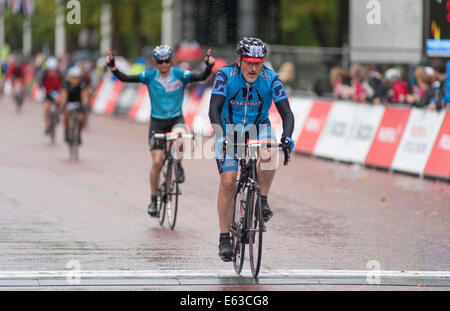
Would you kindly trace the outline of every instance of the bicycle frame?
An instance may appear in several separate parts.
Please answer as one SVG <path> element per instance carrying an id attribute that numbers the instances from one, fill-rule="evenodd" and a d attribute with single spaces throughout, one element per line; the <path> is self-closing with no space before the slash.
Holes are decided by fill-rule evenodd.
<path id="1" fill-rule="evenodd" d="M 191 138 L 194 136 L 188 134 L 182 135 L 181 133 L 177 134 L 167 133 L 162 134 L 160 133 L 155 133 L 152 138 L 164 140 L 163 151 L 164 152 L 162 170 L 165 179 L 159 184 L 157 191 L 158 200 L 157 209 L 157 214 L 160 225 L 164 223 L 165 214 L 167 211 L 169 225 L 170 229 L 173 229 L 175 225 L 178 206 L 178 197 L 180 193 L 177 177 L 178 175 L 175 157 L 172 154 L 172 148 L 174 141 L 180 138 Z M 174 197 L 174 204 L 172 207 L 172 199 Z"/>
<path id="2" fill-rule="evenodd" d="M 249 244 L 250 260 L 252 274 L 256 279 L 260 269 L 262 253 L 262 234 L 267 231 L 262 219 L 261 200 L 261 195 L 257 178 L 258 148 L 265 146 L 269 148 L 275 147 L 280 148 L 282 144 L 268 144 L 250 140 L 245 144 L 234 144 L 234 147 L 245 146 L 244 156 L 237 156 L 239 163 L 239 172 L 236 180 L 237 184 L 234 196 L 235 200 L 233 216 L 233 220 L 230 228 L 233 238 L 233 248 L 234 252 L 233 262 L 236 273 L 240 274 L 243 266 L 245 250 L 245 244 Z M 285 166 L 289 160 L 289 153 L 283 149 L 285 156 Z M 226 150 L 224 146 L 224 157 L 223 161 L 225 161 Z"/>

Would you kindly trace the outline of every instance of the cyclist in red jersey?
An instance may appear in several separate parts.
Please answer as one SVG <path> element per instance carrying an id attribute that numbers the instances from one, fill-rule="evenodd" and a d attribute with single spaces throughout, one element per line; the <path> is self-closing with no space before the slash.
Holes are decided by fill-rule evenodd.
<path id="1" fill-rule="evenodd" d="M 39 85 L 44 88 L 46 93 L 45 97 L 44 116 L 45 123 L 46 127 L 45 133 L 48 134 L 49 132 L 50 116 L 50 108 L 52 100 L 58 107 L 60 107 L 59 100 L 59 94 L 62 86 L 63 80 L 62 76 L 58 70 L 58 59 L 52 57 L 47 60 L 46 65 L 47 69 L 42 75 Z"/>

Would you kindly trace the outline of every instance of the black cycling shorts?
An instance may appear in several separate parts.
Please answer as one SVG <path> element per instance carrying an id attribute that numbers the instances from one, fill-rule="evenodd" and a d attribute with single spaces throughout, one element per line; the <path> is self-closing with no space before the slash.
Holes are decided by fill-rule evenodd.
<path id="1" fill-rule="evenodd" d="M 153 139 L 152 136 L 153 133 L 164 133 L 171 132 L 173 128 L 177 125 L 179 125 L 186 129 L 185 122 L 183 116 L 179 116 L 171 119 L 161 119 L 151 118 L 150 123 L 149 132 L 149 136 L 148 138 L 149 142 L 150 150 L 161 149 L 161 151 L 164 147 L 164 140 L 158 139 Z"/>

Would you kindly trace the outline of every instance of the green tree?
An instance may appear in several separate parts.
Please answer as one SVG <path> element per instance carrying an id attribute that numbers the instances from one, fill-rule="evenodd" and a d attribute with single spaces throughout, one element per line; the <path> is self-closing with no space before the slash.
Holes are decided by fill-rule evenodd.
<path id="1" fill-rule="evenodd" d="M 100 1 L 86 0 L 78 0 L 81 8 L 81 24 L 65 24 L 67 52 L 72 52 L 81 48 L 79 44 L 79 36 L 82 31 L 87 31 L 96 41 L 87 48 L 98 51 L 100 42 L 100 20 L 103 1 L 109 1 L 112 5 L 112 22 L 113 47 L 118 54 L 128 57 L 135 57 L 142 54 L 145 46 L 153 46 L 161 43 L 161 0 L 104 0 Z M 33 48 L 34 53 L 41 52 L 44 45 L 48 46 L 51 52 L 54 51 L 56 16 L 56 4 L 54 0 L 36 0 L 36 10 L 31 20 Z M 22 47 L 23 26 L 24 16 L 20 14 L 13 14 L 8 8 L 5 12 L 5 26 L 6 40 L 13 50 L 21 51 Z M 65 19 L 70 10 L 65 8 Z"/>
<path id="2" fill-rule="evenodd" d="M 340 46 L 347 41 L 348 25 L 348 14 L 349 0 L 281 0 L 281 20 L 282 40 L 283 44 L 294 45 L 317 46 Z"/>

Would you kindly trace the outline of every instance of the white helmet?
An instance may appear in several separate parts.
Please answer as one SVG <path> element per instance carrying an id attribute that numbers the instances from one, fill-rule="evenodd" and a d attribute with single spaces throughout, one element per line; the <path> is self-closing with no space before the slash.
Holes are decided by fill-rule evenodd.
<path id="1" fill-rule="evenodd" d="M 401 71 L 397 68 L 390 68 L 385 72 L 385 76 L 387 80 L 392 81 L 396 81 L 400 79 L 401 77 Z"/>
<path id="2" fill-rule="evenodd" d="M 80 78 L 82 77 L 82 73 L 81 69 L 78 66 L 74 66 L 70 68 L 67 74 L 68 77 Z"/>
<path id="3" fill-rule="evenodd" d="M 52 70 L 56 70 L 58 66 L 58 61 L 55 57 L 51 57 L 46 61 L 46 65 L 47 69 Z"/>

